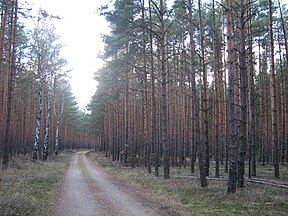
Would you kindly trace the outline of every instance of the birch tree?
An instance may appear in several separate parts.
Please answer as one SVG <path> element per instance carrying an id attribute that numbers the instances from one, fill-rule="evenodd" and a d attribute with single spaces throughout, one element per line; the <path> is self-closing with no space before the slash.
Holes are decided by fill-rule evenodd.
<path id="1" fill-rule="evenodd" d="M 59 134 L 60 120 L 64 110 L 64 94 L 66 89 L 65 89 L 60 92 L 58 99 L 58 101 L 55 101 L 54 104 L 54 114 L 56 119 L 56 123 L 55 140 L 55 145 L 54 149 L 55 155 L 58 155 L 59 147 Z M 55 94 L 57 93 L 54 90 Z"/>
<path id="2" fill-rule="evenodd" d="M 43 160 L 47 160 L 48 152 L 48 141 L 50 124 L 51 112 L 52 105 L 51 102 L 51 98 L 53 87 L 53 81 L 55 73 L 64 65 L 64 60 L 60 58 L 60 50 L 61 46 L 57 43 L 58 37 L 55 33 L 55 30 L 53 26 L 50 26 L 49 21 L 55 17 L 49 15 L 46 11 L 40 10 L 39 13 L 35 29 L 34 28 L 33 39 L 32 54 L 34 58 L 34 62 L 36 65 L 37 80 L 38 86 L 37 90 L 38 98 L 38 109 L 37 113 L 35 131 L 35 135 L 33 147 L 33 160 L 38 160 L 38 152 L 40 140 L 41 124 L 41 120 L 44 103 L 45 102 L 43 97 L 44 85 L 47 82 L 47 110 L 47 116 L 45 124 L 44 134 L 43 155 Z"/>
<path id="3" fill-rule="evenodd" d="M 57 37 L 54 33 L 52 28 L 51 31 L 52 29 L 51 33 L 49 30 L 50 38 L 51 36 L 52 47 L 50 47 L 51 51 L 49 55 L 50 62 L 48 66 L 47 83 L 47 115 L 46 119 L 45 128 L 43 151 L 43 160 L 47 160 L 48 154 L 49 137 L 50 127 L 51 115 L 53 115 L 51 112 L 53 106 L 53 102 L 52 97 L 54 98 L 54 94 L 55 94 L 53 86 L 55 84 L 54 80 L 56 79 L 56 75 L 58 75 L 59 76 L 62 72 L 62 68 L 66 63 L 66 62 L 63 58 L 62 59 L 60 54 L 61 46 L 60 44 L 53 44 L 57 41 Z M 58 125 L 58 120 L 60 119 L 61 113 L 60 116 L 57 116 L 57 127 Z"/>

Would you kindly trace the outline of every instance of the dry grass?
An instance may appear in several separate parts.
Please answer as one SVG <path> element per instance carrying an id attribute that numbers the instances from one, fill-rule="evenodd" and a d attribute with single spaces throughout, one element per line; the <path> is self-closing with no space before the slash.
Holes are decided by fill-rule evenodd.
<path id="1" fill-rule="evenodd" d="M 124 181 L 150 195 L 151 198 L 159 201 L 167 207 L 177 211 L 182 215 L 216 215 L 222 216 L 227 215 L 259 215 L 264 216 L 277 215 L 288 215 L 288 190 L 252 183 L 246 183 L 245 188 L 239 189 L 236 194 L 227 194 L 227 181 L 223 180 L 208 180 L 208 188 L 201 188 L 199 179 L 189 173 L 189 166 L 185 169 L 171 168 L 171 176 L 170 180 L 165 180 L 161 177 L 158 178 L 141 168 L 134 168 L 119 166 L 119 164 L 111 163 L 109 159 L 105 158 L 101 155 L 93 153 L 88 153 L 89 157 L 93 160 L 97 160 L 109 173 L 117 177 L 119 180 Z M 259 174 L 265 173 L 262 166 L 259 170 Z M 281 180 L 285 180 L 287 176 L 284 175 Z M 223 176 L 227 175 L 223 172 Z"/>
<path id="2" fill-rule="evenodd" d="M 50 156 L 47 162 L 38 161 L 34 163 L 27 157 L 20 157 L 13 160 L 9 169 L 5 171 L 0 171 L 0 215 L 49 215 L 53 207 L 55 199 L 57 195 L 59 186 L 65 171 L 68 165 L 71 154 L 65 154 L 67 153 L 56 156 Z"/>

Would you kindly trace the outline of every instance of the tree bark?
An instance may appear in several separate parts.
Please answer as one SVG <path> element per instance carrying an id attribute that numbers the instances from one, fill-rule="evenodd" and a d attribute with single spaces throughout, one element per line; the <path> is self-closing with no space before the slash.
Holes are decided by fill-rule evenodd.
<path id="1" fill-rule="evenodd" d="M 51 96 L 52 92 L 52 86 L 53 74 L 50 74 L 48 78 L 47 96 L 47 115 L 45 125 L 44 141 L 43 150 L 43 160 L 46 161 L 47 161 L 48 155 L 49 135 L 50 129 L 51 111 L 52 107 L 52 100 Z"/>
<path id="2" fill-rule="evenodd" d="M 228 67 L 228 94 L 229 118 L 230 127 L 230 151 L 229 172 L 228 193 L 235 193 L 237 186 L 237 170 L 238 148 L 238 141 L 237 122 L 235 110 L 235 89 L 234 85 L 235 79 L 235 71 L 233 55 L 234 55 L 233 34 L 232 35 L 233 28 L 232 13 L 231 0 L 226 0 L 226 6 L 227 10 L 226 14 L 227 24 L 227 43 L 228 55 L 227 59 Z"/>
<path id="3" fill-rule="evenodd" d="M 203 25 L 202 14 L 201 0 L 198 0 L 198 8 L 199 20 L 200 38 L 201 54 L 200 58 L 200 62 L 201 68 L 203 72 L 203 103 L 204 123 L 204 137 L 203 137 L 205 149 L 205 160 L 204 164 L 205 168 L 205 172 L 206 176 L 209 176 L 210 161 L 210 157 L 209 136 L 208 115 L 208 107 L 207 90 L 208 86 L 207 81 L 207 72 L 205 62 L 205 34 Z"/>
<path id="4" fill-rule="evenodd" d="M 167 97 L 167 73 L 166 62 L 167 64 L 166 49 L 165 39 L 166 35 L 165 33 L 164 6 L 164 1 L 160 0 L 159 10 L 160 16 L 159 15 L 160 21 L 160 39 L 161 61 L 161 113 L 161 126 L 162 138 L 163 152 L 164 162 L 163 166 L 164 175 L 164 179 L 169 179 L 170 170 L 169 159 L 170 155 L 169 151 L 168 130 L 168 118 Z"/>
<path id="5" fill-rule="evenodd" d="M 217 42 L 216 23 L 215 8 L 215 0 L 213 0 L 212 3 L 212 17 L 213 27 L 212 31 L 213 55 L 213 65 L 214 69 L 215 85 L 215 132 L 215 177 L 219 177 L 220 176 L 219 172 L 220 168 L 219 147 L 219 135 L 220 115 L 220 100 L 221 102 L 219 91 L 220 85 L 219 78 L 219 74 L 220 72 L 218 68 L 218 61 L 217 63 L 219 56 L 218 57 Z"/>
<path id="6" fill-rule="evenodd" d="M 154 151 L 154 160 L 155 176 L 159 177 L 159 146 L 157 142 L 157 112 L 156 101 L 155 82 L 155 77 L 154 64 L 153 55 L 154 57 L 153 50 L 153 40 L 152 33 L 150 30 L 149 34 L 150 50 L 150 54 L 151 74 L 151 94 L 152 106 L 151 125 L 152 136 L 151 137 L 152 148 Z M 151 0 L 149 0 L 149 26 L 152 30 L 152 21 Z"/>
<path id="7" fill-rule="evenodd" d="M 272 0 L 269 0 L 269 36 L 270 42 L 271 62 L 270 68 L 271 70 L 271 100 L 272 120 L 272 130 L 273 136 L 272 134 L 273 146 L 273 157 L 274 175 L 275 179 L 280 177 L 279 170 L 279 155 L 278 138 L 277 117 L 276 88 L 276 81 L 274 57 L 274 46 L 273 25 L 273 17 Z"/>
<path id="8" fill-rule="evenodd" d="M 240 135 L 239 144 L 239 149 L 238 170 L 238 187 L 244 187 L 245 162 L 245 158 L 247 145 L 247 79 L 246 52 L 245 29 L 246 9 L 244 0 L 241 0 L 240 3 L 240 54 L 239 58 L 240 66 L 240 79 L 241 101 L 241 122 L 239 134 Z"/>
<path id="9" fill-rule="evenodd" d="M 200 128 L 200 120 L 199 113 L 200 109 L 199 104 L 199 99 L 196 87 L 196 81 L 194 63 L 195 42 L 194 41 L 194 26 L 192 18 L 192 0 L 188 0 L 189 31 L 190 41 L 190 68 L 191 84 L 191 88 L 193 99 L 194 109 L 195 129 L 195 134 L 196 144 L 198 148 L 199 165 L 200 175 L 201 187 L 207 187 L 207 182 L 204 164 L 203 151 L 202 136 Z"/>
<path id="10" fill-rule="evenodd" d="M 8 52 L 7 50 L 8 59 L 6 67 L 7 71 L 8 81 L 7 104 L 7 109 L 6 124 L 4 140 L 3 153 L 3 164 L 2 168 L 5 169 L 9 168 L 8 167 L 9 159 L 9 151 L 10 149 L 10 154 L 12 153 L 11 146 L 12 145 L 10 137 L 11 130 L 12 110 L 13 97 L 14 85 L 14 81 L 16 73 L 16 67 L 15 62 L 16 56 L 16 35 L 18 6 L 18 0 L 17 0 L 13 3 L 12 7 L 12 11 L 10 19 L 10 28 L 8 42 Z M 8 7 L 8 5 L 5 6 Z"/>
<path id="11" fill-rule="evenodd" d="M 252 4 L 251 0 L 248 0 L 247 4 L 248 32 L 248 48 L 249 52 L 248 59 L 249 77 L 250 87 L 250 119 L 250 125 L 251 129 L 250 133 L 250 137 L 249 144 L 250 142 L 249 153 L 249 178 L 251 178 L 251 176 L 256 176 L 256 127 L 255 129 L 256 123 L 255 106 L 254 81 L 253 52 L 252 30 L 252 23 L 251 4 Z M 260 51 L 259 54 L 260 56 Z"/>

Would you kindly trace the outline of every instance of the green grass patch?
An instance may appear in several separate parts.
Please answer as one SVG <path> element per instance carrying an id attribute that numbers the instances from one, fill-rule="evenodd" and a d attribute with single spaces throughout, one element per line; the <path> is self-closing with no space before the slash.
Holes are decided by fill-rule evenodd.
<path id="1" fill-rule="evenodd" d="M 171 167 L 171 178 L 165 181 L 162 176 L 162 168 L 160 168 L 160 177 L 155 177 L 152 172 L 150 175 L 144 168 L 137 167 L 133 169 L 129 167 L 122 166 L 118 163 L 113 162 L 99 154 L 90 152 L 88 156 L 93 160 L 104 166 L 108 173 L 114 176 L 121 181 L 124 181 L 140 190 L 145 192 L 153 200 L 158 201 L 165 206 L 174 210 L 182 215 L 212 215 L 210 216 L 253 215 L 269 216 L 276 215 L 288 215 L 288 190 L 252 183 L 247 183 L 243 189 L 238 189 L 237 194 L 227 194 L 227 181 L 223 180 L 208 180 L 208 188 L 201 188 L 199 179 L 195 178 L 197 174 L 192 176 L 189 171 L 190 167 L 180 169 Z M 264 170 L 259 170 L 262 175 Z"/>
<path id="2" fill-rule="evenodd" d="M 55 200 L 58 194 L 59 188 L 63 175 L 67 168 L 71 157 L 71 153 L 67 153 L 56 156 L 50 156 L 47 162 L 37 161 L 33 163 L 29 158 L 23 157 L 15 158 L 11 167 L 6 171 L 0 171 L 0 215 L 42 215 L 50 215 L 54 205 Z"/>

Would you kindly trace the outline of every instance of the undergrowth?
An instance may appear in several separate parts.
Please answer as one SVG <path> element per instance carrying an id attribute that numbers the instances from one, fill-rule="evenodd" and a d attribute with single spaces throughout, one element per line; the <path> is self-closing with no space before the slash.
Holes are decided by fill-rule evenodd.
<path id="1" fill-rule="evenodd" d="M 155 177 L 153 173 L 149 174 L 144 168 L 133 168 L 122 166 L 118 163 L 113 162 L 99 154 L 90 152 L 88 155 L 91 159 L 96 161 L 107 170 L 107 172 L 114 176 L 120 181 L 124 181 L 142 191 L 152 199 L 157 200 L 168 208 L 172 209 L 183 215 L 209 215 L 213 216 L 252 215 L 270 216 L 275 215 L 279 216 L 288 214 L 288 190 L 252 183 L 246 183 L 244 189 L 238 189 L 236 194 L 227 194 L 227 182 L 222 179 L 217 180 L 213 179 L 208 181 L 208 188 L 201 188 L 200 183 L 198 178 L 188 178 L 193 177 L 189 172 L 189 166 L 185 169 L 171 168 L 171 178 L 168 180 L 164 180 L 160 171 L 160 177 Z M 186 176 L 186 178 L 181 178 L 181 176 Z M 263 171 L 259 170 L 261 175 Z"/>
<path id="2" fill-rule="evenodd" d="M 50 215 L 54 205 L 54 203 L 58 194 L 60 183 L 63 177 L 63 175 L 68 166 L 71 156 L 70 152 L 56 156 L 50 156 L 47 162 L 37 161 L 33 162 L 27 157 L 14 158 L 11 167 L 5 171 L 0 171 L 0 215 L 30 215 L 44 215 Z"/>

